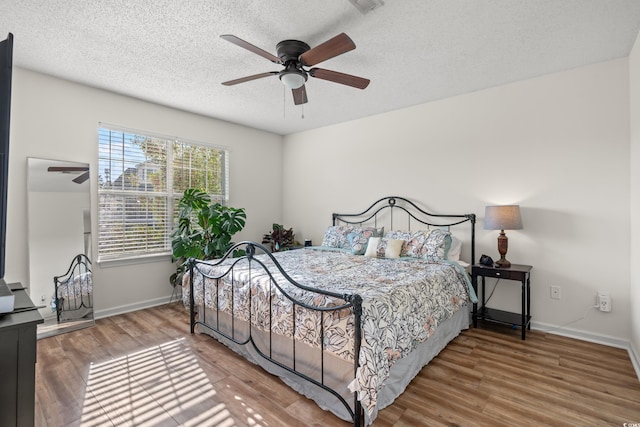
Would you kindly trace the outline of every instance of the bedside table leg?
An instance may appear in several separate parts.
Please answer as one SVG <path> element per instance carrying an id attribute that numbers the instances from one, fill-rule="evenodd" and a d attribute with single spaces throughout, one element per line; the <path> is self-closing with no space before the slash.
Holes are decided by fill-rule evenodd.
<path id="1" fill-rule="evenodd" d="M 528 273 L 526 282 L 527 282 L 526 286 L 527 292 L 527 313 L 528 327 L 527 329 L 531 330 L 531 324 L 530 317 L 531 319 L 530 308 L 530 273 L 529 275 Z"/>
<path id="2" fill-rule="evenodd" d="M 527 289 L 526 288 L 526 282 L 524 279 L 522 282 L 522 288 L 521 293 L 522 295 L 521 300 L 522 298 L 521 305 L 521 324 L 522 336 L 522 340 L 525 340 L 527 327 L 526 322 L 527 317 L 526 304 Z"/>
<path id="3" fill-rule="evenodd" d="M 473 325 L 474 328 L 477 328 L 477 323 L 478 303 L 473 303 L 472 317 Z M 477 276 L 473 275 L 472 276 L 472 284 L 475 294 L 476 292 L 476 298 L 478 295 Z"/>

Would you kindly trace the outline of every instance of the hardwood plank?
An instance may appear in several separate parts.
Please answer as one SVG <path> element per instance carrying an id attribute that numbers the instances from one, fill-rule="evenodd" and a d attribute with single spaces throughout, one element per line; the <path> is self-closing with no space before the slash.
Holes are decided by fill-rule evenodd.
<path id="1" fill-rule="evenodd" d="M 205 334 L 189 334 L 188 313 L 180 302 L 95 321 L 96 326 L 38 341 L 38 362 L 36 366 L 36 427 L 125 425 L 196 426 L 344 426 L 349 425 L 291 389 L 281 381 Z M 484 327 L 466 330 L 425 367 L 391 406 L 380 411 L 373 427 L 428 426 L 533 426 L 618 425 L 640 422 L 640 384 L 626 351 L 535 331 L 528 332 L 526 341 L 521 341 L 519 331 Z"/>
<path id="2" fill-rule="evenodd" d="M 503 361 L 487 360 L 479 369 L 507 384 L 509 380 L 523 385 L 536 384 L 536 388 L 530 390 L 543 390 L 548 393 L 564 394 L 569 399 L 585 400 L 588 406 L 598 407 L 605 402 L 620 408 L 615 412 L 624 411 L 628 407 L 633 408 L 629 415 L 635 415 L 640 409 L 634 406 L 633 402 L 640 402 L 640 387 L 628 387 L 612 385 L 605 381 L 606 370 L 604 370 L 600 381 L 593 376 L 581 376 L 560 367 L 554 370 L 546 369 L 536 373 L 532 365 L 511 366 Z"/>
<path id="3" fill-rule="evenodd" d="M 156 425 L 161 426 L 178 426 L 174 419 L 159 405 L 155 401 L 148 391 L 138 383 L 133 375 L 121 361 L 114 360 L 97 366 L 90 374 L 87 386 L 99 405 L 108 415 L 115 425 L 124 426 Z"/>
<path id="4" fill-rule="evenodd" d="M 302 422 L 306 426 L 313 426 L 322 427 L 326 426 L 343 427 L 348 427 L 353 425 L 352 423 L 341 420 L 329 412 L 323 410 L 308 399 L 299 399 L 286 408 L 287 413 L 296 419 Z"/>
<path id="5" fill-rule="evenodd" d="M 216 385 L 216 389 L 224 400 L 226 405 L 233 417 L 239 425 L 257 425 L 280 426 L 304 426 L 305 424 L 291 415 L 276 402 L 272 401 L 269 396 L 256 391 L 239 378 L 230 376 Z"/>
<path id="6" fill-rule="evenodd" d="M 491 396 L 488 401 L 482 413 L 493 418 L 502 420 L 509 425 L 518 426 L 541 426 L 566 427 L 579 425 L 584 427 L 584 424 L 577 424 L 571 420 L 566 420 L 562 414 L 550 413 L 545 406 L 535 408 L 531 405 L 526 405 L 501 396 Z"/>
<path id="7" fill-rule="evenodd" d="M 65 352 L 54 338 L 47 338 L 48 343 L 42 345 L 38 344 L 38 352 L 36 367 L 36 399 L 39 404 L 35 411 L 42 413 L 42 419 L 46 420 L 48 425 L 66 425 L 81 419 L 83 411 L 83 404 L 86 393 L 86 383 L 78 374 L 76 368 L 70 361 Z"/>
<path id="8" fill-rule="evenodd" d="M 396 403 L 389 406 L 379 413 L 375 421 L 375 425 L 379 427 L 388 427 L 397 425 L 401 417 L 406 410 L 406 406 Z"/>

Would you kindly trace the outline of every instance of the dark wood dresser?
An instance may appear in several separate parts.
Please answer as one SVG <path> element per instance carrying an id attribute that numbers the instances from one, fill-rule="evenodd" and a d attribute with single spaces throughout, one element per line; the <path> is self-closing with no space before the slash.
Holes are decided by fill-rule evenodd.
<path id="1" fill-rule="evenodd" d="M 13 283 L 8 285 L 15 296 L 14 313 L 1 315 L 0 316 L 0 426 L 34 426 L 35 379 L 35 371 L 37 340 L 36 325 L 43 322 L 43 318 L 35 307 L 26 292 L 19 283 Z"/>

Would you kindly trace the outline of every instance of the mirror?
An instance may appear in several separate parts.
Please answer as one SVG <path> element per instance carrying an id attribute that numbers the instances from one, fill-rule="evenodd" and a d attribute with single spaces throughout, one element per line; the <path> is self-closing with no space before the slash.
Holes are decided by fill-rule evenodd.
<path id="1" fill-rule="evenodd" d="M 38 325 L 38 338 L 44 337 L 93 325 L 93 285 L 91 271 L 91 232 L 89 164 L 34 158 L 28 158 L 27 192 L 28 196 L 29 294 L 35 305 L 42 306 L 40 312 L 45 320 L 44 324 Z M 54 277 L 58 277 L 58 285 L 54 284 Z"/>

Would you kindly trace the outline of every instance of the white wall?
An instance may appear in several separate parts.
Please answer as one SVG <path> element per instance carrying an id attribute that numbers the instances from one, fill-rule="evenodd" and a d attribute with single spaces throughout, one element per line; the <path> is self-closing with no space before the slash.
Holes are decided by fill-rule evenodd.
<path id="1" fill-rule="evenodd" d="M 631 175 L 631 254 L 630 258 L 631 272 L 630 299 L 631 313 L 631 345 L 636 361 L 636 371 L 640 377 L 640 244 L 640 32 L 629 58 L 630 68 L 630 123 L 631 153 L 630 157 Z"/>
<path id="2" fill-rule="evenodd" d="M 283 222 L 297 230 L 301 238 L 311 238 L 319 244 L 332 212 L 359 211 L 381 196 L 398 195 L 416 199 L 431 211 L 451 213 L 477 213 L 477 252 L 497 257 L 497 232 L 483 230 L 482 221 L 485 204 L 520 203 L 525 229 L 509 232 L 509 261 L 532 266 L 532 317 L 537 327 L 560 326 L 582 317 L 586 309 L 594 304 L 597 289 L 611 292 L 613 312 L 588 311 L 587 318 L 569 325 L 574 335 L 584 333 L 597 340 L 600 334 L 607 340 L 622 345 L 630 339 L 629 270 L 630 191 L 629 142 L 629 72 L 627 59 L 620 59 L 520 82 L 285 137 L 284 158 Z M 519 286 L 514 282 L 502 281 L 493 298 L 494 306 L 519 312 Z M 550 299 L 550 285 L 561 286 L 561 301 Z"/>
<path id="3" fill-rule="evenodd" d="M 235 239 L 259 239 L 272 223 L 281 221 L 282 140 L 280 136 L 172 109 L 21 69 L 15 69 L 12 92 L 12 109 L 8 207 L 6 280 L 28 283 L 27 212 L 27 157 L 34 157 L 90 163 L 93 182 L 91 192 L 93 236 L 97 236 L 97 132 L 99 121 L 135 129 L 182 137 L 190 140 L 227 146 L 230 150 L 230 206 L 247 208 L 247 227 Z M 104 315 L 166 301 L 172 290 L 167 279 L 175 268 L 168 259 L 152 263 L 106 268 L 94 265 L 96 316 Z M 93 252 L 97 254 L 97 243 L 94 237 Z M 59 215 L 58 211 L 51 209 L 51 215 Z"/>

